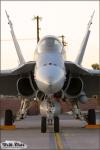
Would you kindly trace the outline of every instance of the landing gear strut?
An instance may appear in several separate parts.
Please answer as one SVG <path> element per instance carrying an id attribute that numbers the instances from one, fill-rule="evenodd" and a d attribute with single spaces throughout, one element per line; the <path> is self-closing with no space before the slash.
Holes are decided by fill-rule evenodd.
<path id="1" fill-rule="evenodd" d="M 75 119 L 79 119 L 83 120 L 82 114 L 81 114 L 78 101 L 73 101 L 72 103 L 72 107 L 73 107 L 72 111 L 74 115 Z"/>
<path id="2" fill-rule="evenodd" d="M 49 119 L 48 117 L 48 125 L 52 125 L 53 121 L 53 119 Z"/>
<path id="3" fill-rule="evenodd" d="M 27 111 L 30 107 L 32 103 L 32 101 L 25 98 L 22 98 L 21 96 L 21 105 L 19 110 L 16 116 L 16 120 L 24 119 L 26 117 Z"/>

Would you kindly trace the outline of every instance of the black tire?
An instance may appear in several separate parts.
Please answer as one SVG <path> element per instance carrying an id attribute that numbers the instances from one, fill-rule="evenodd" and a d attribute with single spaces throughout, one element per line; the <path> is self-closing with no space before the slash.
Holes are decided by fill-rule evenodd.
<path id="1" fill-rule="evenodd" d="M 5 125 L 13 125 L 14 119 L 12 111 L 9 109 L 5 111 Z"/>
<path id="2" fill-rule="evenodd" d="M 42 117 L 41 120 L 41 133 L 46 133 L 47 127 L 46 121 L 46 117 Z"/>
<path id="3" fill-rule="evenodd" d="M 94 109 L 89 109 L 88 112 L 88 119 L 87 120 L 89 125 L 95 125 L 96 123 L 96 114 Z"/>
<path id="4" fill-rule="evenodd" d="M 54 118 L 54 132 L 59 132 L 59 118 L 60 117 L 56 116 Z"/>

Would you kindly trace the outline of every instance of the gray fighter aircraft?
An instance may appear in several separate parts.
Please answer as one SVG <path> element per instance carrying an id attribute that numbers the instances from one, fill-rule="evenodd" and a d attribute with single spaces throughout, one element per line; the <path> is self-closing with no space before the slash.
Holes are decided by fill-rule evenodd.
<path id="1" fill-rule="evenodd" d="M 92 15 L 87 26 L 86 33 L 82 42 L 79 53 L 77 57 L 75 62 L 66 61 L 65 56 L 65 50 L 62 44 L 58 38 L 54 36 L 47 36 L 41 39 L 37 45 L 34 55 L 34 61 L 26 62 L 23 57 L 17 40 L 13 29 L 13 25 L 6 11 L 7 18 L 9 26 L 10 26 L 12 38 L 14 43 L 19 60 L 20 63 L 18 67 L 12 70 L 6 71 L 1 70 L 0 75 L 0 95 L 17 96 L 21 97 L 21 101 L 22 100 L 20 109 L 17 115 L 17 119 L 24 118 L 26 113 L 28 109 L 31 104 L 31 101 L 36 100 L 40 101 L 40 105 L 41 123 L 41 132 L 46 132 L 47 128 L 47 119 L 53 119 L 54 125 L 54 132 L 59 132 L 59 115 L 61 111 L 59 100 L 65 101 L 69 100 L 73 107 L 72 111 L 76 119 L 86 119 L 88 123 L 92 123 L 92 124 L 96 122 L 95 117 L 95 110 L 89 110 L 88 115 L 84 115 L 80 110 L 79 106 L 79 102 L 84 103 L 88 101 L 91 96 L 96 95 L 100 95 L 100 70 L 93 70 L 87 69 L 82 67 L 81 64 L 86 47 L 87 43 L 90 33 L 90 27 L 92 23 L 92 19 L 94 14 L 94 11 Z M 4 119 L 7 120 L 9 114 L 8 110 Z"/>

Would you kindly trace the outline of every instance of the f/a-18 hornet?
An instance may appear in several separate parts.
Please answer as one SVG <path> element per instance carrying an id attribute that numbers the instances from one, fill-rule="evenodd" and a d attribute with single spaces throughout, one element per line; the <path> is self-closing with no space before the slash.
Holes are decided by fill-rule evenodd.
<path id="1" fill-rule="evenodd" d="M 30 106 L 32 101 L 36 100 L 39 102 L 41 118 L 41 132 L 46 132 L 47 128 L 47 120 L 53 121 L 54 125 L 54 132 L 59 132 L 59 115 L 61 112 L 61 108 L 60 101 L 69 101 L 72 105 L 72 113 L 76 119 L 84 119 L 88 122 L 95 123 L 95 110 L 92 109 L 88 111 L 88 115 L 84 115 L 80 110 L 79 103 L 84 103 L 88 102 L 89 98 L 95 95 L 100 95 L 100 71 L 98 70 L 87 69 L 81 66 L 88 39 L 90 34 L 90 28 L 94 14 L 94 11 L 86 28 L 86 32 L 81 45 L 78 56 L 76 58 L 75 62 L 66 61 L 65 51 L 64 47 L 58 38 L 54 36 L 46 36 L 39 41 L 35 50 L 34 55 L 34 61 L 26 62 L 22 55 L 20 48 L 13 29 L 13 25 L 6 11 L 7 18 L 9 26 L 10 26 L 12 38 L 14 43 L 19 60 L 20 63 L 18 67 L 12 70 L 1 70 L 0 77 L 0 95 L 17 96 L 21 98 L 21 104 L 20 109 L 16 116 L 17 120 L 25 117 L 27 111 Z M 7 121 L 7 114 L 5 118 Z M 8 112 L 9 115 L 9 111 Z"/>

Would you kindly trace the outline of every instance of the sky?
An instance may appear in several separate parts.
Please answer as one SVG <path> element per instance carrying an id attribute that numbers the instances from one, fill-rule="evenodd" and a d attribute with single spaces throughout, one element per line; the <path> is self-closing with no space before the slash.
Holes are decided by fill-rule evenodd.
<path id="1" fill-rule="evenodd" d="M 40 22 L 40 38 L 41 38 L 46 35 L 62 36 L 61 35 L 63 34 L 68 45 L 66 49 L 67 60 L 74 61 L 79 51 L 80 46 L 86 30 L 87 24 L 93 12 L 94 9 L 95 11 L 94 17 L 93 19 L 93 23 L 91 27 L 91 33 L 88 42 L 82 65 L 83 66 L 87 68 L 91 68 L 91 64 L 95 63 L 99 63 L 99 57 L 100 53 L 99 44 L 99 1 L 1 1 L 1 69 L 5 70 L 6 69 L 12 69 L 18 66 L 18 59 L 14 45 L 12 39 L 10 32 L 10 30 L 6 16 L 5 11 L 6 9 L 8 13 L 13 24 L 14 30 L 22 51 L 22 53 L 26 61 L 30 61 L 33 60 L 34 52 L 37 43 L 36 42 L 36 22 L 33 18 L 38 15 L 42 18 Z"/>

